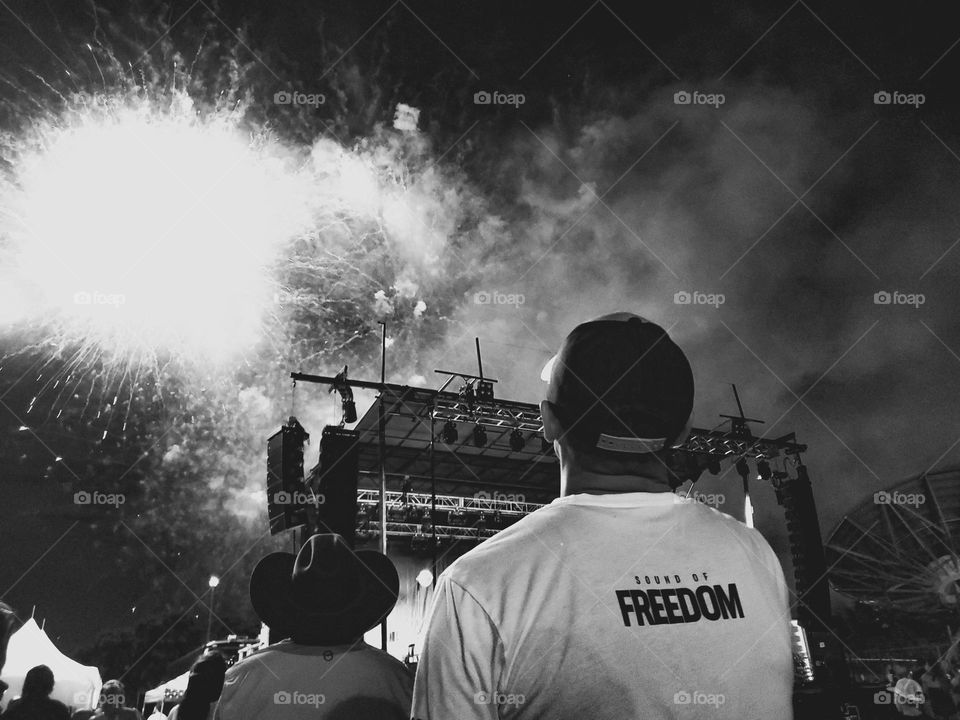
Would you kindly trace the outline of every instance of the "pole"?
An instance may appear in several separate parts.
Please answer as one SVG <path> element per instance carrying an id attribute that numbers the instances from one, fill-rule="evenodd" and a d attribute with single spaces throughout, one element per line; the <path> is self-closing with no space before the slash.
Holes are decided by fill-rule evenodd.
<path id="1" fill-rule="evenodd" d="M 213 609 L 214 602 L 215 596 L 215 587 L 210 587 L 210 595 L 211 593 L 210 604 L 208 610 L 208 620 L 206 634 L 206 639 L 205 644 L 210 642 L 211 636 L 211 632 Z"/>
<path id="2" fill-rule="evenodd" d="M 382 328 L 380 394 L 378 409 L 379 449 L 380 481 L 380 552 L 386 555 L 387 551 L 387 541 L 386 520 L 387 516 L 386 503 L 387 484 L 386 479 L 386 448 L 385 433 L 386 429 L 385 400 L 384 396 L 385 390 L 386 334 L 386 322 L 380 322 Z M 381 624 L 381 650 L 387 651 L 388 633 L 387 620 L 385 616 Z"/>
<path id="3" fill-rule="evenodd" d="M 434 448 L 435 450 L 435 407 L 431 407 L 430 421 L 431 427 L 429 455 L 430 463 L 431 491 L 431 539 L 432 553 L 431 570 L 433 578 L 431 583 L 435 588 L 438 574 L 437 559 L 436 513 L 437 480 L 436 480 Z"/>

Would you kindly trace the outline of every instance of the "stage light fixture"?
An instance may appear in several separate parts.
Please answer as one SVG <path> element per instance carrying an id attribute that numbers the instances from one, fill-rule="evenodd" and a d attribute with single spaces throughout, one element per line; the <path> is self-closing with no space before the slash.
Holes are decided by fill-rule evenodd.
<path id="1" fill-rule="evenodd" d="M 747 480 L 749 476 L 749 467 L 747 462 L 745 458 L 741 457 L 736 463 L 735 466 L 736 470 L 743 480 Z"/>
<path id="2" fill-rule="evenodd" d="M 479 402 L 492 403 L 494 399 L 493 384 L 492 382 L 484 380 L 480 380 L 477 382 L 476 393 L 476 398 Z"/>
<path id="3" fill-rule="evenodd" d="M 428 588 L 433 582 L 434 577 L 432 572 L 430 570 L 425 568 L 420 571 L 416 577 L 417 584 L 422 588 Z"/>
<path id="4" fill-rule="evenodd" d="M 766 460 L 761 458 L 757 462 L 758 479 L 764 480 L 768 480 L 772 477 L 772 473 L 770 465 Z"/>
<path id="5" fill-rule="evenodd" d="M 517 452 L 521 451 L 525 445 L 525 439 L 522 432 L 518 427 L 511 432 L 509 439 L 510 446 L 512 451 Z"/>
<path id="6" fill-rule="evenodd" d="M 478 422 L 474 427 L 472 434 L 472 437 L 474 445 L 479 448 L 485 446 L 487 441 L 486 431 L 483 425 Z"/>
<path id="7" fill-rule="evenodd" d="M 720 473 L 721 468 L 719 460 L 715 457 L 711 456 L 707 462 L 707 470 L 714 476 Z"/>
<path id="8" fill-rule="evenodd" d="M 457 426 L 453 421 L 447 421 L 444 425 L 441 431 L 441 438 L 444 443 L 451 445 L 457 442 L 459 437 Z"/>

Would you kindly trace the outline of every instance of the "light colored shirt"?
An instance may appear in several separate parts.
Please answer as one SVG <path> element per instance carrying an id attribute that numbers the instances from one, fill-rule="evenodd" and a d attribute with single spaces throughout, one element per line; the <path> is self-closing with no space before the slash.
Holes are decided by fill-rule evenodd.
<path id="1" fill-rule="evenodd" d="M 283 641 L 259 651 L 228 669 L 222 693 L 214 714 L 216 720 L 302 720 L 364 720 L 371 717 L 380 720 L 407 720 L 411 703 L 412 681 L 410 674 L 400 661 L 360 640 L 353 645 L 319 647 L 299 645 L 290 641 Z"/>
<path id="2" fill-rule="evenodd" d="M 779 560 L 760 533 L 707 506 L 666 492 L 567 496 L 535 512 L 458 559 L 440 577 L 415 682 L 413 716 L 423 720 L 462 720 L 502 718 L 568 720 L 707 718 L 711 720 L 755 718 L 792 719 L 793 668 L 787 590 Z"/>

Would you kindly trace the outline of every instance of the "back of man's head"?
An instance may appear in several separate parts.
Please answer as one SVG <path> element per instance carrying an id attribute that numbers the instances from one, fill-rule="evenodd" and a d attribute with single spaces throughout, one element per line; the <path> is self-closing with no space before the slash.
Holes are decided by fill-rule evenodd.
<path id="1" fill-rule="evenodd" d="M 22 694 L 23 698 L 37 699 L 49 697 L 54 687 L 55 681 L 52 670 L 47 665 L 39 665 L 32 668 L 27 672 L 23 683 Z"/>
<path id="2" fill-rule="evenodd" d="M 579 466 L 596 474 L 608 475 L 643 474 L 644 468 L 663 466 L 662 453 L 681 440 L 692 412 L 694 395 L 693 373 L 684 353 L 660 326 L 634 314 L 616 312 L 579 325 L 568 335 L 556 356 L 545 366 L 541 378 L 549 382 L 546 398 L 550 410 L 562 426 L 560 440 L 575 456 Z"/>

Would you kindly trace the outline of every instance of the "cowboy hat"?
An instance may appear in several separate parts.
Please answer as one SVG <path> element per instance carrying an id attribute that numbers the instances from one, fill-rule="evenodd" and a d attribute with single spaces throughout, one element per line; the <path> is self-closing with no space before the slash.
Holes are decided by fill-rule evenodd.
<path id="1" fill-rule="evenodd" d="M 291 553 L 278 552 L 267 555 L 258 564 L 251 575 L 250 594 L 252 605 L 258 617 L 280 637 L 292 637 L 295 641 L 309 645 L 331 645 L 352 642 L 381 621 L 395 605 L 399 591 L 399 579 L 395 566 L 387 556 L 372 550 L 352 551 L 341 536 L 336 534 L 316 534 L 307 540 L 296 556 Z"/>

